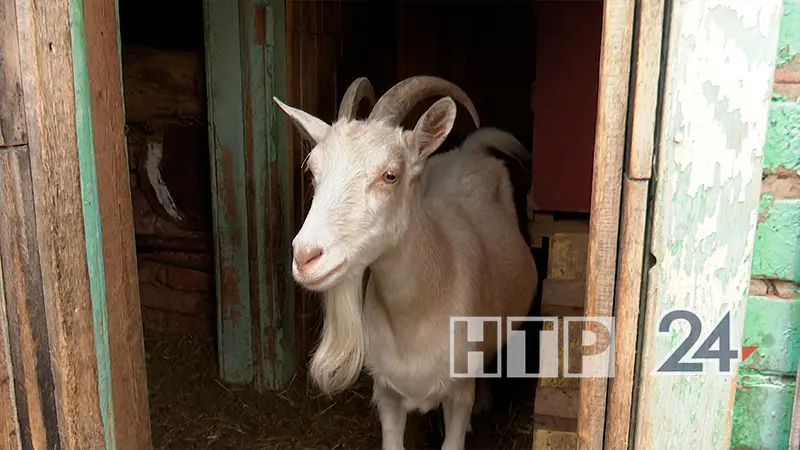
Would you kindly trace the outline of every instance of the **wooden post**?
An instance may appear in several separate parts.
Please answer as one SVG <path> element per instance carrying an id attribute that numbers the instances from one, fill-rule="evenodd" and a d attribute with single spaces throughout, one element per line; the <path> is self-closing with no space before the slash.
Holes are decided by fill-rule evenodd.
<path id="1" fill-rule="evenodd" d="M 610 379 L 605 434 L 605 448 L 612 450 L 629 450 L 634 381 L 636 369 L 640 306 L 645 268 L 645 240 L 648 206 L 648 197 L 651 181 L 659 85 L 662 59 L 661 54 L 665 0 L 642 0 L 636 9 L 636 26 L 633 31 L 633 58 L 630 90 L 629 115 L 630 124 L 627 141 L 628 147 L 622 187 L 622 209 L 620 219 L 620 235 L 617 267 L 616 294 L 614 304 L 615 330 L 615 341 L 614 378 Z"/>
<path id="2" fill-rule="evenodd" d="M 1 0 L 0 23 L 4 63 L 0 68 L 0 124 L 0 230 L 0 257 L 3 293 L 8 321 L 8 340 L 21 448 L 109 449 L 151 448 L 146 383 L 124 128 L 116 3 L 112 0 L 61 0 L 48 3 L 47 8 L 36 7 L 30 0 Z"/>
<path id="3" fill-rule="evenodd" d="M 214 224 L 218 313 L 219 359 L 221 377 L 228 382 L 241 383 L 254 382 L 258 389 L 281 389 L 295 373 L 292 349 L 292 312 L 294 287 L 289 268 L 292 231 L 291 190 L 289 182 L 290 160 L 286 145 L 286 129 L 271 99 L 273 95 L 285 99 L 285 45 L 284 2 L 280 0 L 205 0 L 206 62 Z"/>
<path id="4" fill-rule="evenodd" d="M 740 352 L 746 296 L 748 291 L 762 167 L 762 160 L 782 0 L 741 1 L 735 0 L 686 0 L 672 3 L 667 22 L 666 63 L 656 150 L 655 195 L 650 244 L 652 267 L 647 274 L 648 288 L 641 347 L 634 438 L 636 449 L 669 450 L 677 448 L 730 449 L 731 418 L 738 360 L 731 361 L 730 373 L 718 373 L 718 361 L 698 359 L 704 366 L 702 374 L 655 373 L 662 363 L 688 338 L 687 322 L 679 320 L 669 324 L 671 332 L 659 333 L 662 316 L 672 309 L 686 309 L 696 314 L 703 327 L 691 330 L 701 335 L 682 359 L 686 363 L 726 314 L 730 314 L 730 341 L 721 346 Z"/>
<path id="5" fill-rule="evenodd" d="M 613 315 L 616 282 L 618 239 L 620 221 L 624 156 L 625 145 L 634 11 L 634 0 L 605 1 L 603 18 L 595 141 L 591 208 L 584 315 L 590 317 L 609 317 Z M 580 378 L 578 428 L 578 450 L 603 450 L 608 379 L 604 377 Z M 609 344 L 603 333 L 597 333 L 597 346 L 604 346 Z M 586 331 L 595 331 L 592 322 L 586 322 Z"/>

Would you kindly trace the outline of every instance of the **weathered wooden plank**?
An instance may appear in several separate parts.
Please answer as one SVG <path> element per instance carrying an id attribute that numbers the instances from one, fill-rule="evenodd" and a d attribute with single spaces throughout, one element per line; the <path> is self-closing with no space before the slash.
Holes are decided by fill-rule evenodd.
<path id="1" fill-rule="evenodd" d="M 559 376 L 552 378 L 540 378 L 538 381 L 538 386 L 543 387 L 563 389 L 568 389 L 577 392 L 580 386 L 580 379 L 575 377 L 566 377 L 563 369 L 564 363 L 564 358 L 568 358 L 567 362 L 570 373 L 576 373 L 580 370 L 581 358 L 581 329 L 579 324 L 573 322 L 568 331 L 568 336 L 567 343 L 569 350 L 569 355 L 564 353 L 563 341 L 564 327 L 565 326 L 564 317 L 574 317 L 581 316 L 583 312 L 583 308 L 543 305 L 542 308 L 542 314 L 558 317 L 559 341 L 563 344 L 558 347 L 558 358 Z M 540 400 L 537 393 L 535 400 L 535 404 L 539 404 Z M 545 324 L 544 328 L 549 330 L 553 327 L 549 324 Z"/>
<path id="2" fill-rule="evenodd" d="M 649 179 L 652 172 L 658 87 L 661 70 L 661 51 L 665 0 L 642 0 L 637 11 L 636 47 L 634 73 L 635 80 L 632 93 L 634 113 L 631 117 L 631 140 L 627 163 L 627 175 L 632 179 Z"/>
<path id="3" fill-rule="evenodd" d="M 0 254 L 0 445 L 4 448 L 16 450 L 21 450 L 21 442 L 19 432 L 19 426 L 14 387 L 14 379 L 10 348 L 7 307 L 2 279 L 3 274 L 2 267 L 2 258 Z"/>
<path id="4" fill-rule="evenodd" d="M 7 310 L 11 366 L 12 366 L 21 445 L 25 448 L 53 448 L 59 442 L 55 388 L 52 372 L 52 361 L 48 347 L 48 331 L 46 321 L 41 319 L 46 315 L 36 236 L 33 193 L 28 147 L 23 146 L 0 151 L 0 202 L 3 206 L 0 216 L 0 229 L 4 230 L 0 243 L 0 264 L 3 268 L 3 289 Z"/>
<path id="5" fill-rule="evenodd" d="M 243 95 L 245 87 L 242 77 L 243 60 L 241 56 L 239 7 L 235 0 L 204 0 L 206 54 L 205 58 L 206 70 L 210 153 L 211 157 L 212 200 L 216 275 L 218 354 L 220 375 L 223 380 L 236 383 L 249 383 L 254 379 L 250 274 L 248 246 L 247 173 L 243 127 L 245 121 Z"/>
<path id="6" fill-rule="evenodd" d="M 98 187 L 92 109 L 92 101 L 86 33 L 86 20 L 83 0 L 69 0 L 69 14 L 72 50 L 75 111 L 75 124 L 77 135 L 77 144 L 84 231 L 85 246 L 92 312 L 92 327 L 94 338 L 99 406 L 106 448 L 114 448 L 116 443 L 113 398 L 111 380 L 111 367 L 108 331 L 108 313 L 106 301 L 106 287 L 101 220 L 99 208 Z M 113 78 L 113 83 L 119 85 L 120 77 Z M 123 133 L 124 121 L 119 130 Z M 100 76 L 105 74 L 94 74 Z"/>
<path id="7" fill-rule="evenodd" d="M 614 307 L 615 326 L 614 357 L 614 377 L 609 381 L 608 418 L 605 432 L 606 448 L 624 450 L 628 449 L 633 397 L 633 388 L 636 363 L 639 309 L 642 290 L 642 278 L 644 266 L 645 233 L 649 180 L 632 180 L 626 177 L 623 183 L 623 192 L 616 299 Z M 640 112 L 636 109 L 634 116 Z"/>
<path id="8" fill-rule="evenodd" d="M 544 214 L 535 214 L 533 220 L 529 222 L 528 227 L 532 242 L 532 247 L 537 248 L 541 247 L 543 238 L 549 238 L 556 233 L 571 234 L 589 234 L 589 224 L 588 220 L 553 220 L 552 215 Z"/>
<path id="9" fill-rule="evenodd" d="M 661 318 L 668 310 L 687 309 L 695 313 L 703 327 L 698 346 L 725 315 L 730 314 L 729 349 L 739 350 L 749 281 L 762 168 L 762 156 L 781 11 L 781 0 L 765 0 L 757 2 L 688 0 L 671 4 L 667 61 L 657 145 L 656 184 L 650 248 L 655 264 L 648 272 L 648 290 L 642 339 L 641 367 L 635 421 L 635 448 L 662 450 L 680 448 L 729 449 L 734 394 L 738 361 L 731 361 L 730 373 L 719 373 L 718 362 L 705 360 L 703 373 L 655 375 L 655 371 L 687 336 L 686 326 L 673 325 L 671 333 L 658 333 Z"/>
<path id="10" fill-rule="evenodd" d="M 590 225 L 590 238 L 588 249 L 586 300 L 584 315 L 592 317 L 612 317 L 616 275 L 620 204 L 625 142 L 634 11 L 634 0 L 605 2 L 603 16 L 596 128 L 595 136 Z M 580 378 L 580 411 L 578 420 L 579 450 L 601 450 L 603 446 L 608 378 L 603 377 L 591 378 Z M 598 346 L 608 345 L 606 334 L 596 334 Z M 586 331 L 594 331 L 593 322 L 586 322 Z"/>
<path id="11" fill-rule="evenodd" d="M 542 305 L 567 306 L 582 309 L 584 305 L 586 284 L 585 279 L 569 279 L 547 278 L 542 282 Z"/>
<path id="12" fill-rule="evenodd" d="M 555 233 L 550 238 L 548 256 L 547 278 L 565 280 L 585 280 L 588 254 L 589 234 L 577 234 Z"/>
<path id="13" fill-rule="evenodd" d="M 547 268 L 548 276 L 542 284 L 542 314 L 561 317 L 570 316 L 579 316 L 583 314 L 585 300 L 586 272 L 589 233 L 554 233 L 550 237 Z M 539 387 L 550 387 L 577 390 L 579 386 L 579 378 L 566 378 L 563 373 L 557 378 L 543 378 L 539 380 Z M 580 349 L 580 336 L 575 329 L 570 331 L 569 338 L 569 346 L 572 352 L 569 361 L 569 366 L 572 371 L 577 371 L 579 367 Z M 564 354 L 562 346 L 558 349 L 559 367 L 563 367 Z M 563 330 L 564 324 L 563 319 L 559 318 L 559 330 Z M 538 394 L 534 402 L 538 405 L 540 401 Z M 563 336 L 563 331 L 558 332 Z"/>
<path id="14" fill-rule="evenodd" d="M 574 389 L 545 386 L 538 386 L 536 392 L 536 400 L 534 413 L 540 415 L 558 417 L 572 419 L 577 419 L 578 415 L 578 391 Z"/>
<path id="15" fill-rule="evenodd" d="M 573 450 L 578 448 L 578 436 L 576 433 L 570 432 L 551 430 L 539 429 L 534 432 L 533 447 L 534 450 Z"/>
<path id="16" fill-rule="evenodd" d="M 292 339 L 293 321 L 292 313 L 294 286 L 289 267 L 292 231 L 290 173 L 292 160 L 286 149 L 286 128 L 276 111 L 277 107 L 271 100 L 273 96 L 285 98 L 286 59 L 284 3 L 279 1 L 253 0 L 239 6 L 245 8 L 243 25 L 246 49 L 243 53 L 244 61 L 246 159 L 250 197 L 248 198 L 249 234 L 251 290 L 254 308 L 255 364 L 255 380 L 257 389 L 281 389 L 289 382 L 294 372 L 293 343 Z"/>
<path id="17" fill-rule="evenodd" d="M 15 4 L 14 0 L 0 0 L 0 48 L 2 52 L 0 59 L 0 106 L 0 147 L 22 145 L 27 143 L 27 137 L 22 86 L 20 69 Z"/>
<path id="18" fill-rule="evenodd" d="M 98 365 L 106 367 L 100 374 L 108 398 L 100 408 L 111 408 L 103 413 L 108 415 L 106 437 L 110 448 L 151 449 L 147 381 L 143 345 L 141 311 L 139 298 L 136 250 L 134 236 L 128 161 L 125 144 L 125 128 L 116 0 L 84 0 L 85 61 L 86 67 L 84 87 L 89 89 L 79 97 L 84 102 L 89 101 L 91 116 L 83 120 L 91 120 L 92 146 L 97 151 L 82 156 L 82 180 L 87 179 L 83 173 L 97 169 L 94 185 L 88 185 L 85 191 L 96 191 L 96 211 L 91 233 L 101 238 L 94 241 L 94 258 L 98 266 L 93 275 L 93 286 L 103 280 L 105 292 L 93 298 L 94 305 L 96 342 L 105 342 L 108 347 L 98 354 Z M 81 30 L 73 24 L 73 34 Z"/>
<path id="19" fill-rule="evenodd" d="M 36 245 L 38 249 L 49 344 L 61 448 L 106 448 L 113 443 L 114 430 L 110 381 L 106 323 L 101 239 L 97 204 L 93 146 L 82 4 L 78 0 L 51 2 L 43 9 L 28 0 L 16 0 L 19 31 L 20 59 L 30 150 L 31 174 L 35 212 Z"/>
<path id="20" fill-rule="evenodd" d="M 289 381 L 294 372 L 292 317 L 294 286 L 288 266 L 293 232 L 291 178 L 291 156 L 286 149 L 286 126 L 278 117 L 272 96 L 285 97 L 286 74 L 285 15 L 283 2 L 262 0 L 223 2 L 207 0 L 206 6 L 208 105 L 214 170 L 214 211 L 218 261 L 218 295 L 220 306 L 220 365 L 223 376 L 227 381 L 246 382 L 254 380 L 258 389 L 279 389 Z"/>
<path id="21" fill-rule="evenodd" d="M 534 430 L 549 430 L 567 432 L 575 434 L 577 429 L 577 418 L 568 418 L 540 415 L 534 413 L 533 418 Z"/>

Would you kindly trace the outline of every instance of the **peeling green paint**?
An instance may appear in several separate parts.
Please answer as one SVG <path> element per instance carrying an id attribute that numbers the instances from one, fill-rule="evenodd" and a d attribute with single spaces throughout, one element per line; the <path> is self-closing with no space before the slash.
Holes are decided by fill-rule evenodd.
<path id="1" fill-rule="evenodd" d="M 657 262 L 648 274 L 648 298 L 642 343 L 642 374 L 635 418 L 635 448 L 662 450 L 693 447 L 711 450 L 730 449 L 732 387 L 736 379 L 733 374 L 714 373 L 714 363 L 705 367 L 706 373 L 681 376 L 653 376 L 659 364 L 675 351 L 673 333 L 657 334 L 658 320 L 667 311 L 678 308 L 694 310 L 703 324 L 703 333 L 708 333 L 726 313 L 731 315 L 731 347 L 740 347 L 746 307 L 759 200 L 768 107 L 773 87 L 768 82 L 774 69 L 781 1 L 742 2 L 737 0 L 724 0 L 713 4 L 699 0 L 672 3 L 667 63 L 670 68 L 662 100 L 653 218 L 650 250 Z"/>
<path id="2" fill-rule="evenodd" d="M 764 149 L 764 167 L 767 171 L 774 172 L 781 168 L 794 171 L 800 173 L 800 103 L 784 100 L 773 100 L 770 105 L 769 116 L 769 121 Z M 800 21 L 797 28 L 800 29 Z"/>
<path id="3" fill-rule="evenodd" d="M 783 15 L 779 35 L 777 59 L 776 64 L 780 66 L 791 60 L 800 50 L 800 19 L 800 1 L 796 0 L 784 0 L 783 5 Z"/>
<path id="4" fill-rule="evenodd" d="M 800 282 L 800 199 L 776 199 L 768 194 L 764 194 L 760 200 L 759 211 L 759 223 L 757 227 L 754 254 L 752 266 L 752 275 Z"/>
<path id="5" fill-rule="evenodd" d="M 97 366 L 97 379 L 100 404 L 99 406 L 104 430 L 105 450 L 116 450 L 112 381 L 111 376 L 111 362 L 108 332 L 107 296 L 104 263 L 102 235 L 102 223 L 100 215 L 94 142 L 91 107 L 91 93 L 86 43 L 83 0 L 69 0 L 70 31 L 72 48 L 77 138 L 80 170 L 80 182 L 83 213 L 87 263 L 90 283 L 90 292 L 93 315 L 94 341 Z"/>
<path id="6" fill-rule="evenodd" d="M 748 301 L 742 345 L 747 346 L 759 346 L 753 354 L 740 368 L 740 374 L 749 371 L 758 371 L 764 374 L 792 376 L 798 371 L 797 363 L 800 356 L 800 300 L 790 300 L 753 296 Z"/>
<path id="7" fill-rule="evenodd" d="M 770 376 L 753 373 L 740 378 L 740 387 L 736 393 L 732 425 L 731 448 L 741 448 L 771 450 L 785 449 L 788 447 L 789 429 L 791 421 L 793 399 L 795 387 L 795 380 L 785 381 L 783 377 Z"/>

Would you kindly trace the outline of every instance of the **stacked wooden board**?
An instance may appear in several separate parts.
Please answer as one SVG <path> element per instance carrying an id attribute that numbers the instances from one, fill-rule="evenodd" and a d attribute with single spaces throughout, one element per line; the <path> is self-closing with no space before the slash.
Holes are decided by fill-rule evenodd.
<path id="1" fill-rule="evenodd" d="M 558 317 L 559 335 L 563 336 L 564 317 L 583 316 L 588 238 L 588 221 L 553 220 L 552 216 L 537 216 L 531 226 L 534 247 L 542 247 L 544 238 L 548 240 L 548 255 L 547 276 L 542 284 L 542 316 Z M 579 378 L 565 378 L 563 370 L 559 369 L 559 378 L 540 378 L 536 391 L 534 407 L 534 429 L 533 450 L 568 450 L 577 448 L 577 430 Z M 569 368 L 572 373 L 579 371 L 579 348 L 580 326 L 574 323 L 569 330 L 570 353 L 569 358 Z M 563 365 L 564 353 L 559 346 L 559 367 Z M 552 329 L 551 325 L 545 324 L 545 329 Z"/>

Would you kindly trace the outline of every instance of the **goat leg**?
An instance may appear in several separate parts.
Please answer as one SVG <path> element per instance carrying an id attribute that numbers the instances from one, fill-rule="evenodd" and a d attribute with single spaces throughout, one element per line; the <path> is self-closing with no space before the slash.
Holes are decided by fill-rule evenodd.
<path id="1" fill-rule="evenodd" d="M 442 402 L 445 424 L 445 439 L 441 450 L 463 450 L 465 446 L 466 434 L 471 428 L 470 420 L 472 415 L 473 406 L 475 398 L 475 380 L 468 380 L 463 387 L 459 386 L 452 395 L 448 397 Z"/>
<path id="2" fill-rule="evenodd" d="M 375 382 L 373 388 L 373 400 L 377 406 L 382 432 L 382 450 L 404 450 L 404 436 L 407 416 L 407 412 L 402 405 L 401 397 L 390 388 L 380 383 Z"/>
<path id="3" fill-rule="evenodd" d="M 493 396 L 489 378 L 479 378 L 476 382 L 476 388 L 475 400 L 472 415 L 476 416 L 491 409 L 493 401 Z"/>

